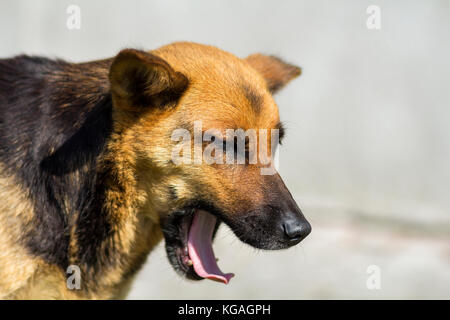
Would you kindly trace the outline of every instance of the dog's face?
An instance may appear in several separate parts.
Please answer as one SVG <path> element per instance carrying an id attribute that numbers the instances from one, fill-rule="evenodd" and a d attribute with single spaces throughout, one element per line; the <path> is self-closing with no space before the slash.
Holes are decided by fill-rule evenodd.
<path id="1" fill-rule="evenodd" d="M 301 73 L 299 69 L 276 58 L 257 54 L 243 60 L 213 47 L 189 43 L 176 43 L 148 53 L 135 50 L 124 50 L 115 59 L 111 67 L 110 78 L 116 120 L 131 137 L 129 147 L 136 160 L 134 166 L 140 187 L 146 195 L 147 214 L 151 215 L 161 223 L 169 259 L 175 269 L 192 279 L 209 278 L 227 283 L 233 274 L 223 274 L 217 266 L 211 245 L 211 240 L 220 222 L 226 223 L 243 242 L 262 249 L 282 249 L 297 244 L 310 233 L 311 228 L 280 177 L 275 171 L 264 173 L 264 169 L 273 169 L 273 153 L 278 142 L 272 132 L 277 132 L 281 141 L 283 130 L 272 94 Z M 254 129 L 252 138 L 228 135 L 227 130 Z M 258 156 L 263 143 L 268 157 L 263 162 Z M 209 159 L 205 159 L 205 150 L 211 150 Z M 230 162 L 228 158 L 230 154 L 238 158 Z"/>

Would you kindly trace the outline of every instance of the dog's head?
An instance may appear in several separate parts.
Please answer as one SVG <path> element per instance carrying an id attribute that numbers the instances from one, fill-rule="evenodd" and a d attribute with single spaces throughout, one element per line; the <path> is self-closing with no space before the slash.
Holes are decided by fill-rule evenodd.
<path id="1" fill-rule="evenodd" d="M 111 89 L 115 110 L 114 116 L 125 132 L 131 132 L 130 148 L 136 156 L 135 168 L 140 187 L 146 194 L 146 212 L 159 221 L 165 238 L 168 257 L 175 269 L 191 279 L 209 278 L 227 283 L 233 274 L 223 274 L 217 266 L 211 245 L 212 238 L 220 222 L 226 223 L 243 242 L 262 249 L 283 249 L 297 244 L 311 232 L 310 226 L 273 166 L 273 154 L 279 139 L 283 139 L 283 128 L 280 122 L 278 109 L 271 95 L 300 74 L 300 69 L 274 57 L 257 54 L 242 59 L 213 47 L 189 43 L 175 43 L 150 52 L 127 49 L 120 52 L 111 65 L 110 74 Z"/>

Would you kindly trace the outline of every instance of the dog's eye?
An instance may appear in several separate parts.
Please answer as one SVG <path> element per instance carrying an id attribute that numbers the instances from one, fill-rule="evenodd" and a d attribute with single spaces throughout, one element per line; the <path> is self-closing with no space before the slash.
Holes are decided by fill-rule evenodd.
<path id="1" fill-rule="evenodd" d="M 277 124 L 275 128 L 279 130 L 279 144 L 282 145 L 282 141 L 285 135 L 285 132 L 286 130 L 282 123 L 281 122 Z"/>

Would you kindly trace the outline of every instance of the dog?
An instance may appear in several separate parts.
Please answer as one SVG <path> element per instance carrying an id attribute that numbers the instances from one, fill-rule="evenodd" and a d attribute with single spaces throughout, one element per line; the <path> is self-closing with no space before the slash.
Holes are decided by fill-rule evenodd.
<path id="1" fill-rule="evenodd" d="M 194 121 L 201 120 L 202 129 L 253 128 L 277 129 L 281 139 L 284 132 L 272 95 L 301 73 L 301 69 L 273 56 L 254 54 L 242 59 L 212 46 L 178 41 L 151 51 L 124 49 L 113 58 L 83 63 L 76 63 L 24 55 L 0 61 L 0 297 L 4 299 L 120 299 L 126 297 L 134 277 L 152 250 L 164 238 L 168 259 L 176 271 L 190 280 L 207 279 L 227 283 L 234 274 L 222 272 L 216 263 L 211 242 L 220 223 L 226 223 L 241 241 L 257 248 L 270 250 L 287 248 L 297 244 L 311 232 L 311 227 L 278 174 L 263 175 L 260 171 L 262 164 L 212 164 L 174 163 L 172 133 L 180 127 L 191 133 Z M 234 142 L 224 141 L 224 147 Z M 78 272 L 78 278 L 70 278 Z"/>

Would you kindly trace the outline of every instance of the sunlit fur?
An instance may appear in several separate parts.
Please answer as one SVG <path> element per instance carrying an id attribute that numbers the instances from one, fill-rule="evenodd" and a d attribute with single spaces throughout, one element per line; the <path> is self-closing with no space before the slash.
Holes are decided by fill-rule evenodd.
<path id="1" fill-rule="evenodd" d="M 202 120 L 203 129 L 252 128 L 276 128 L 280 121 L 277 107 L 271 94 L 300 74 L 300 69 L 269 56 L 257 55 L 242 59 L 211 46 L 189 43 L 174 43 L 150 52 L 151 57 L 140 51 L 123 52 L 116 58 L 79 64 L 25 56 L 0 61 L 0 299 L 108 299 L 125 297 L 135 275 L 145 261 L 148 254 L 163 238 L 159 222 L 176 209 L 198 199 L 212 203 L 226 213 L 230 222 L 242 219 L 242 213 L 253 212 L 271 198 L 277 197 L 273 190 L 286 189 L 279 176 L 265 177 L 260 175 L 259 166 L 205 165 L 174 165 L 171 159 L 174 142 L 170 139 L 173 129 L 191 128 L 193 121 Z M 66 267 L 73 264 L 81 267 L 81 290 L 69 290 L 66 286 Z M 143 93 L 128 92 L 126 88 L 136 88 L 130 76 L 153 76 L 143 86 Z M 130 63 L 139 63 L 141 58 L 156 67 L 150 71 L 130 69 Z M 135 54 L 139 62 L 129 60 Z"/>

